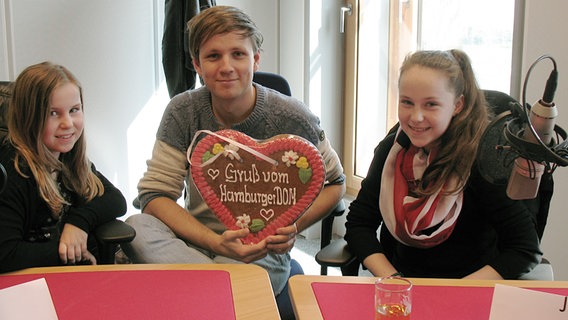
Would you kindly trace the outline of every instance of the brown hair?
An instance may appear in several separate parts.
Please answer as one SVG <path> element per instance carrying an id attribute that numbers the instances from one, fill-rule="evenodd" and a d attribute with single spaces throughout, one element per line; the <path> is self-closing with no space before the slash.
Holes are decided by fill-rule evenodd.
<path id="1" fill-rule="evenodd" d="M 455 190 L 444 190 L 445 193 L 454 193 L 464 188 L 477 154 L 478 145 L 482 135 L 488 123 L 488 113 L 484 93 L 479 89 L 468 55 L 464 52 L 456 49 L 448 51 L 418 51 L 406 57 L 400 70 L 400 75 L 413 66 L 419 66 L 441 71 L 447 75 L 450 88 L 454 90 L 454 95 L 457 99 L 463 94 L 464 102 L 462 110 L 453 117 L 447 129 L 440 139 L 440 149 L 437 156 L 424 173 L 421 185 L 417 191 L 424 195 L 430 195 L 441 188 L 450 176 L 458 176 L 458 183 Z"/>
<path id="2" fill-rule="evenodd" d="M 189 51 L 193 60 L 199 63 L 199 49 L 202 44 L 216 35 L 237 31 L 241 33 L 243 37 L 247 37 L 251 39 L 254 52 L 258 52 L 261 48 L 263 41 L 263 36 L 251 18 L 241 10 L 237 8 L 229 6 L 214 6 L 203 11 L 188 22 Z"/>

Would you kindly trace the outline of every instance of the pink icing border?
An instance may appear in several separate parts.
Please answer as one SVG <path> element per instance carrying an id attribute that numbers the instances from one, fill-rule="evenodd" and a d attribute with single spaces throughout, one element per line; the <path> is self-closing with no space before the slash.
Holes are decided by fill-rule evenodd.
<path id="1" fill-rule="evenodd" d="M 251 147 L 268 156 L 276 152 L 292 149 L 308 158 L 312 168 L 312 177 L 308 189 L 293 207 L 287 210 L 256 234 L 249 234 L 242 242 L 247 243 L 256 243 L 270 235 L 275 234 L 278 228 L 290 225 L 296 220 L 308 209 L 322 189 L 325 178 L 325 168 L 321 154 L 313 144 L 301 137 L 293 135 L 279 135 L 263 141 L 258 141 L 240 132 L 232 130 L 222 130 L 215 133 Z M 191 155 L 192 165 L 190 169 L 194 181 L 204 200 L 215 214 L 228 229 L 238 230 L 233 215 L 225 205 L 221 204 L 211 186 L 205 181 L 204 172 L 200 166 L 202 162 L 202 155 L 209 150 L 216 143 L 224 141 L 212 135 L 208 135 L 199 141 Z M 258 146 L 263 146 L 262 150 L 255 149 Z"/>

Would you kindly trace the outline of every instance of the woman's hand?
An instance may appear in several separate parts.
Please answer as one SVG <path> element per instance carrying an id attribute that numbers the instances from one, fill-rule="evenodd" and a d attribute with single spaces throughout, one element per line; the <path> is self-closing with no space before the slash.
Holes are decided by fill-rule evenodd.
<path id="1" fill-rule="evenodd" d="M 75 264 L 81 262 L 89 262 L 94 265 L 96 264 L 96 258 L 87 250 L 87 242 L 88 234 L 81 229 L 71 224 L 67 223 L 64 226 L 60 239 L 59 246 L 59 254 L 60 258 L 64 264 Z"/>
<path id="2" fill-rule="evenodd" d="M 276 235 L 270 236 L 266 238 L 267 245 L 267 249 L 277 254 L 284 254 L 291 251 L 294 246 L 296 240 L 297 230 L 296 224 L 294 224 L 289 226 L 276 229 Z"/>

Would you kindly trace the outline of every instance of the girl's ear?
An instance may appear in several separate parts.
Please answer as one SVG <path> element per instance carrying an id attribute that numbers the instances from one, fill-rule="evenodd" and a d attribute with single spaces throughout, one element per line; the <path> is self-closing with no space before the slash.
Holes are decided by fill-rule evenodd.
<path id="1" fill-rule="evenodd" d="M 455 109 L 453 115 L 454 116 L 458 114 L 463 110 L 464 102 L 465 97 L 464 99 L 463 93 L 456 101 L 455 105 Z"/>

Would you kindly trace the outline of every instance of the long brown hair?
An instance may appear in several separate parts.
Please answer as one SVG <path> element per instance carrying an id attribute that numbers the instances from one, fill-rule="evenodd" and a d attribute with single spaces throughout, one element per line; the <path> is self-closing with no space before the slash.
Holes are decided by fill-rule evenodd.
<path id="1" fill-rule="evenodd" d="M 86 202 L 104 193 L 104 188 L 100 180 L 91 169 L 91 164 L 86 155 L 86 142 L 84 132 L 78 139 L 71 151 L 62 154 L 57 159 L 43 143 L 42 135 L 49 114 L 50 106 L 50 99 L 54 90 L 64 84 L 71 83 L 78 87 L 82 106 L 83 102 L 82 87 L 74 75 L 64 67 L 50 62 L 42 62 L 28 67 L 20 73 L 14 84 L 13 94 L 8 106 L 7 120 L 8 124 L 8 138 L 16 150 L 15 167 L 20 175 L 26 176 L 24 168 L 29 168 L 38 185 L 39 193 L 56 216 L 61 213 L 64 205 L 69 204 L 62 194 L 53 174 L 58 174 L 64 187 L 82 197 Z"/>
<path id="2" fill-rule="evenodd" d="M 440 139 L 440 148 L 437 156 L 424 172 L 421 184 L 417 192 L 423 195 L 431 195 L 442 187 L 449 177 L 454 176 L 458 177 L 458 185 L 452 190 L 444 190 L 444 193 L 453 193 L 461 190 L 465 185 L 476 157 L 480 139 L 488 123 L 488 113 L 484 94 L 479 88 L 469 58 L 465 52 L 456 49 L 448 51 L 418 51 L 406 57 L 400 70 L 401 75 L 411 67 L 416 65 L 440 71 L 447 75 L 450 88 L 454 90 L 454 96 L 457 98 L 463 95 L 464 103 L 462 110 L 453 117 L 447 129 Z"/>

